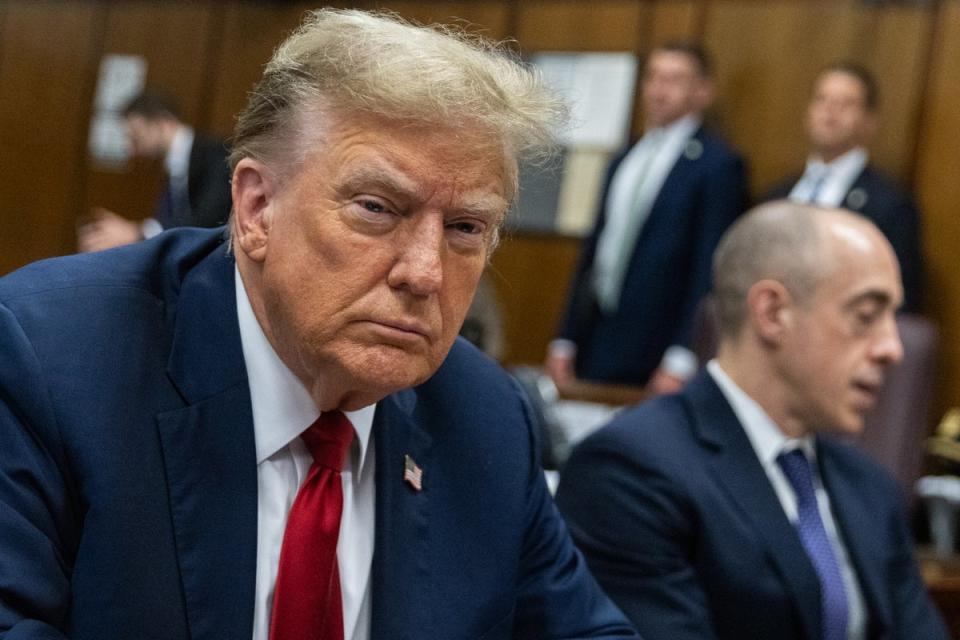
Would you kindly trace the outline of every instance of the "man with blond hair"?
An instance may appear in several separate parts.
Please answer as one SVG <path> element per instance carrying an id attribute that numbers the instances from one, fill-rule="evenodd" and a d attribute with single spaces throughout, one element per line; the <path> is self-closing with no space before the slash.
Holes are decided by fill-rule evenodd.
<path id="1" fill-rule="evenodd" d="M 251 638 L 262 640 L 456 638 L 622 638 L 636 634 L 596 585 L 572 544 L 544 485 L 527 406 L 515 386 L 494 364 L 456 336 L 516 188 L 518 158 L 548 146 L 562 106 L 523 66 L 491 47 L 441 31 L 357 11 L 319 10 L 279 47 L 238 120 L 231 157 L 233 210 L 229 231 L 175 230 L 129 248 L 35 264 L 0 281 L 0 578 L 0 638 Z"/>
<path id="2" fill-rule="evenodd" d="M 714 260 L 714 287 L 722 339 L 717 357 L 678 394 L 660 398 L 625 413 L 583 443 L 568 460 L 557 501 L 598 580 L 648 640 L 844 640 L 884 638 L 891 640 L 945 640 L 948 636 L 926 592 L 915 562 L 896 483 L 876 464 L 834 436 L 856 435 L 882 386 L 885 370 L 903 356 L 894 316 L 903 296 L 895 253 L 876 225 L 853 213 L 780 201 L 759 207 L 735 223 L 720 242 Z"/>

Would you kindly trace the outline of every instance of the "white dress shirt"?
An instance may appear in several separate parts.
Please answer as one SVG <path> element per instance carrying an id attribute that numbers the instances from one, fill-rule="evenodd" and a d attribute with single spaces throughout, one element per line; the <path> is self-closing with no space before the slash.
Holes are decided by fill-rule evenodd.
<path id="1" fill-rule="evenodd" d="M 243 352 L 250 386 L 257 459 L 258 491 L 258 539 L 253 640 L 268 640 L 272 602 L 286 520 L 300 486 L 305 478 L 313 459 L 299 436 L 321 414 L 306 388 L 278 357 L 263 332 L 253 312 L 239 273 L 235 271 L 237 308 Z M 368 640 L 370 623 L 370 592 L 369 583 L 374 541 L 375 491 L 375 455 L 371 433 L 375 404 L 346 414 L 355 428 L 356 435 L 342 473 L 343 507 L 337 550 L 344 618 L 344 640 Z"/>
<path id="2" fill-rule="evenodd" d="M 867 165 L 869 158 L 868 152 L 863 147 L 856 147 L 826 164 L 816 156 L 809 157 L 803 175 L 790 192 L 789 198 L 796 201 L 827 207 L 844 207 L 844 201 L 853 184 Z M 817 187 L 817 182 L 823 183 Z"/>
<path id="3" fill-rule="evenodd" d="M 597 290 L 606 287 L 605 280 L 621 276 L 620 248 L 628 229 L 633 229 L 633 237 L 629 241 L 634 242 L 640 236 L 644 224 L 669 174 L 683 153 L 687 151 L 688 143 L 701 125 L 701 118 L 692 113 L 666 126 L 647 131 L 622 160 L 611 180 L 605 204 L 606 219 L 599 238 L 594 263 L 594 283 Z M 631 221 L 631 216 L 639 216 L 640 221 Z M 638 191 L 637 185 L 642 179 L 642 189 Z"/>
<path id="4" fill-rule="evenodd" d="M 796 524 L 798 517 L 797 502 L 795 492 L 776 460 L 780 453 L 798 448 L 803 450 L 811 464 L 816 495 L 819 511 L 836 556 L 842 576 L 848 604 L 847 640 L 864 640 L 866 628 L 866 606 L 860 586 L 846 547 L 841 537 L 832 513 L 830 500 L 820 478 L 812 435 L 799 439 L 786 437 L 764 410 L 731 379 L 714 359 L 705 366 L 735 413 L 767 475 L 785 512 L 791 523 Z"/>
<path id="5" fill-rule="evenodd" d="M 184 202 L 189 206 L 189 160 L 195 136 L 194 130 L 188 126 L 182 126 L 175 132 L 170 146 L 164 158 L 164 164 L 173 197 Z M 163 226 L 153 217 L 142 220 L 141 227 L 142 236 L 146 239 L 152 238 L 163 231 Z"/>

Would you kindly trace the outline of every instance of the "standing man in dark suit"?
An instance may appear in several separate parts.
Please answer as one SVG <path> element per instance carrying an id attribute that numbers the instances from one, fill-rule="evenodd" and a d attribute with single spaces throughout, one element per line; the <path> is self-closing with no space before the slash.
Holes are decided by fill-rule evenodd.
<path id="1" fill-rule="evenodd" d="M 851 213 L 782 201 L 761 206 L 734 224 L 717 248 L 713 278 L 722 339 L 717 358 L 678 394 L 658 398 L 625 413 L 585 441 L 573 454 L 563 472 L 557 501 L 598 580 L 648 639 L 659 640 L 945 640 L 948 636 L 929 599 L 917 568 L 896 482 L 877 465 L 833 436 L 858 434 L 883 382 L 885 369 L 903 356 L 893 314 L 903 298 L 895 255 L 881 232 L 870 221 Z"/>
<path id="2" fill-rule="evenodd" d="M 515 384 L 494 363 L 456 336 L 516 189 L 518 156 L 545 148 L 564 109 L 558 98 L 507 53 L 445 30 L 411 26 L 391 16 L 327 9 L 316 11 L 278 49 L 238 119 L 231 158 L 234 209 L 229 230 L 179 229 L 129 247 L 37 263 L 0 281 L 0 638 L 337 640 L 635 638 L 636 634 L 589 574 L 547 492 L 528 409 Z"/>
<path id="3" fill-rule="evenodd" d="M 655 49 L 646 61 L 642 89 L 646 130 L 644 136 L 612 166 L 594 229 L 586 241 L 573 280 L 558 339 L 551 343 L 546 363 L 547 370 L 559 383 L 577 377 L 592 380 L 649 385 L 658 392 L 673 391 L 696 370 L 696 361 L 688 346 L 694 311 L 710 285 L 710 259 L 720 235 L 746 206 L 747 192 L 744 163 L 734 151 L 702 126 L 702 115 L 714 98 L 709 59 L 701 48 L 687 44 L 668 44 Z"/>
<path id="4" fill-rule="evenodd" d="M 231 207 L 230 172 L 227 162 L 227 147 L 222 140 L 201 134 L 183 122 L 175 103 L 162 93 L 147 91 L 132 99 L 123 110 L 133 157 L 163 158 L 166 180 L 153 217 L 136 222 L 103 208 L 96 208 L 91 222 L 81 227 L 78 238 L 80 251 L 95 251 L 131 243 L 153 236 L 165 229 L 183 226 L 212 227 L 223 225 L 229 216 Z"/>
<path id="5" fill-rule="evenodd" d="M 762 200 L 787 198 L 828 207 L 841 207 L 860 213 L 875 223 L 891 242 L 899 261 L 904 289 L 904 311 L 918 311 L 920 307 L 923 273 L 920 214 L 911 195 L 891 179 L 870 164 L 867 147 L 877 129 L 878 121 L 879 92 L 875 79 L 867 69 L 855 63 L 839 62 L 827 66 L 817 77 L 806 117 L 806 129 L 810 144 L 810 152 L 804 172 L 786 179 L 771 190 Z"/>

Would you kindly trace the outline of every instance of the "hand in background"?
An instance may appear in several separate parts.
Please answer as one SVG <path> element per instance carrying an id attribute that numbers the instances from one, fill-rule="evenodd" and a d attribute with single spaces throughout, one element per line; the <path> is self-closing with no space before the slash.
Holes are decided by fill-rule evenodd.
<path id="1" fill-rule="evenodd" d="M 544 366 L 545 371 L 553 380 L 557 386 L 562 386 L 565 384 L 571 383 L 575 380 L 574 357 L 569 355 L 560 355 L 553 353 L 549 353 L 546 359 Z"/>
<path id="2" fill-rule="evenodd" d="M 133 243 L 143 239 L 140 223 L 129 220 L 105 208 L 95 207 L 92 211 L 92 219 L 78 227 L 78 251 L 83 252 L 93 252 Z"/>
<path id="3" fill-rule="evenodd" d="M 682 388 L 686 381 L 686 379 L 669 372 L 662 366 L 655 370 L 645 388 L 653 395 L 661 395 L 678 392 Z"/>

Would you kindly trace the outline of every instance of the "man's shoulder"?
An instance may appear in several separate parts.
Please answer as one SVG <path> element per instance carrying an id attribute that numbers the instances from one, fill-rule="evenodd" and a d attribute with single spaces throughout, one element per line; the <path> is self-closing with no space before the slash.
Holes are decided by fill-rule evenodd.
<path id="1" fill-rule="evenodd" d="M 742 155 L 722 136 L 708 127 L 702 126 L 695 134 L 692 140 L 698 141 L 702 147 L 702 152 L 704 159 L 720 163 L 744 163 Z"/>
<path id="2" fill-rule="evenodd" d="M 854 182 L 850 192 L 858 188 L 865 190 L 869 197 L 879 201 L 900 204 L 912 202 L 912 195 L 900 182 L 887 173 L 872 164 L 868 164 Z"/>
<path id="3" fill-rule="evenodd" d="M 689 397 L 683 393 L 657 397 L 623 410 L 609 423 L 586 438 L 579 446 L 583 451 L 628 457 L 635 462 L 642 461 L 646 465 L 668 468 L 680 468 L 687 464 L 691 456 L 695 456 L 702 450 L 694 435 Z"/>
<path id="4" fill-rule="evenodd" d="M 95 295 L 96 290 L 112 290 L 163 297 L 166 289 L 179 280 L 196 263 L 223 241 L 221 231 L 185 229 L 168 232 L 146 241 L 97 253 L 71 255 L 43 260 L 28 265 L 0 279 L 0 302 L 10 305 L 24 299 L 42 297 L 56 298 L 75 294 L 79 291 Z"/>
<path id="5" fill-rule="evenodd" d="M 511 377 L 493 360 L 467 341 L 458 337 L 444 361 L 433 376 L 415 389 L 421 397 L 435 398 L 451 405 L 465 408 L 475 406 L 484 406 L 486 411 L 496 412 L 505 408 L 504 403 L 505 396 L 517 396 L 518 387 Z"/>

